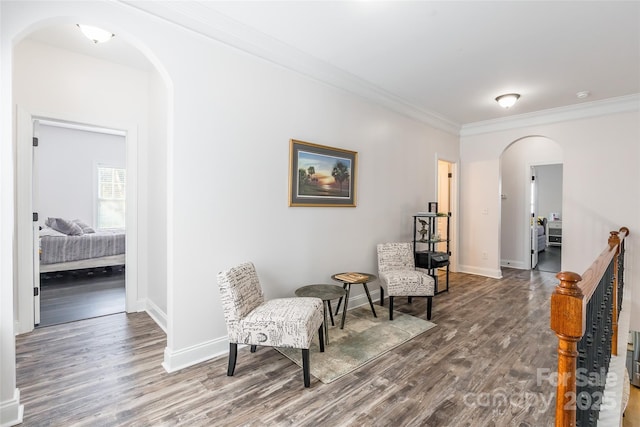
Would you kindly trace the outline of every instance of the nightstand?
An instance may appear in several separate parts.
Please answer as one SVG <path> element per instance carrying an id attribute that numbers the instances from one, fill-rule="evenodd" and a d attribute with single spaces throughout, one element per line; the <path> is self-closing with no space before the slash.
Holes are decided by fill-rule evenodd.
<path id="1" fill-rule="evenodd" d="M 547 221 L 547 228 L 546 232 L 547 238 L 547 246 L 562 246 L 562 221 L 558 220 L 556 221 Z"/>

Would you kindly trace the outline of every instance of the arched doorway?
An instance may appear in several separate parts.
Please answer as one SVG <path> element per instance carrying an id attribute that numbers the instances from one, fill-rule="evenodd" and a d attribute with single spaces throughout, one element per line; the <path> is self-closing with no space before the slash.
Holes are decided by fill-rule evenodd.
<path id="1" fill-rule="evenodd" d="M 559 144 L 552 140 L 543 136 L 528 136 L 513 141 L 503 152 L 500 158 L 501 229 L 500 253 L 501 266 L 522 269 L 530 269 L 536 266 L 541 249 L 546 247 L 547 224 L 542 218 L 547 218 L 552 211 L 561 211 L 562 181 L 545 183 L 546 200 L 552 199 L 559 200 L 560 206 L 541 203 L 539 180 L 536 182 L 536 176 L 543 165 L 562 165 L 562 150 Z M 544 240 L 545 246 L 538 245 Z"/>
<path id="2" fill-rule="evenodd" d="M 164 71 L 155 61 L 139 50 L 140 44 L 122 30 L 108 28 L 118 35 L 113 40 L 120 44 L 110 53 L 87 50 L 95 47 L 80 33 L 75 23 L 61 22 L 47 22 L 34 28 L 16 44 L 13 50 L 14 71 L 13 82 L 14 104 L 18 105 L 16 185 L 17 191 L 17 217 L 18 243 L 15 254 L 19 285 L 14 296 L 17 309 L 17 334 L 33 330 L 35 314 L 33 284 L 37 279 L 34 274 L 38 242 L 31 217 L 33 210 L 32 138 L 34 134 L 34 121 L 41 119 L 120 130 L 126 135 L 126 158 L 127 182 L 126 207 L 126 312 L 144 310 L 149 293 L 147 258 L 141 255 L 152 243 L 145 238 L 154 219 L 148 217 L 147 204 L 162 205 L 167 203 L 149 200 L 166 194 L 153 189 L 154 183 L 164 182 L 165 164 L 150 164 L 156 157 L 148 154 L 150 139 L 154 138 L 154 150 L 166 152 L 168 107 L 150 107 L 156 99 L 168 100 L 169 82 Z M 154 290 L 153 295 L 163 295 L 153 305 L 166 312 L 166 281 L 162 291 Z M 46 74 L 38 71 L 43 62 L 47 62 Z M 75 45 L 82 42 L 88 42 L 81 49 Z M 161 123 L 165 126 L 153 127 L 151 123 Z M 153 174 L 160 174 L 159 180 Z"/>

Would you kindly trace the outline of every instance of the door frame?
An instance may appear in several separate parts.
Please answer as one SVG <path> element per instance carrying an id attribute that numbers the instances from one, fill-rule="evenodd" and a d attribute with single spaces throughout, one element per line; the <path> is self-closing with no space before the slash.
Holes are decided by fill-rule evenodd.
<path id="1" fill-rule="evenodd" d="M 446 162 L 451 165 L 451 171 L 450 192 L 449 197 L 451 214 L 449 235 L 450 251 L 451 252 L 449 270 L 452 272 L 458 272 L 458 214 L 457 216 L 458 208 L 458 162 L 441 156 L 436 153 L 435 182 L 435 189 L 436 201 L 439 196 L 439 187 L 438 183 L 439 179 L 439 161 Z"/>
<path id="2" fill-rule="evenodd" d="M 16 334 L 28 333 L 34 329 L 35 314 L 33 288 L 35 287 L 35 270 L 37 266 L 34 259 L 36 237 L 33 235 L 34 231 L 32 218 L 33 208 L 33 152 L 34 120 L 45 120 L 63 122 L 99 128 L 120 130 L 125 132 L 127 181 L 127 189 L 125 203 L 126 208 L 125 301 L 125 309 L 128 313 L 137 311 L 138 289 L 137 275 L 138 257 L 137 251 L 138 245 L 138 161 L 137 157 L 138 143 L 137 127 L 131 124 L 123 125 L 99 122 L 83 117 L 74 117 L 60 113 L 42 113 L 30 111 L 25 107 L 17 106 L 16 147 L 16 243 L 15 260 L 17 284 L 15 293 L 17 311 Z"/>

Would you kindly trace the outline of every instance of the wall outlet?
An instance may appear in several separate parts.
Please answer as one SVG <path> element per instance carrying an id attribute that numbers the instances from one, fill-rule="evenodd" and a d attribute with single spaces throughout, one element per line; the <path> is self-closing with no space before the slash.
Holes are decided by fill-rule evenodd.
<path id="1" fill-rule="evenodd" d="M 482 252 L 482 258 L 483 260 L 487 260 L 488 259 L 488 255 L 487 252 Z"/>

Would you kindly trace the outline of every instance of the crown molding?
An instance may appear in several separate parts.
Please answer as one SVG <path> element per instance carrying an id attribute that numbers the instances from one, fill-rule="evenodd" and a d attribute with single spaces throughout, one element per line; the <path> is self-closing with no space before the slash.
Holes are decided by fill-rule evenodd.
<path id="1" fill-rule="evenodd" d="M 120 3 L 152 15 L 169 23 L 182 27 L 207 38 L 214 40 L 319 81 L 323 83 L 345 91 L 446 132 L 458 136 L 460 131 L 460 125 L 443 116 L 431 111 L 426 111 L 387 91 L 326 62 L 314 57 L 223 14 L 201 1 L 184 2 L 180 1 L 164 2 L 156 2 L 129 0 L 120 0 Z"/>
<path id="2" fill-rule="evenodd" d="M 460 137 L 470 136 L 527 127 L 551 124 L 561 122 L 619 113 L 625 112 L 640 111 L 640 94 L 634 94 L 619 97 L 538 111 L 499 119 L 478 122 L 462 125 L 460 132 Z"/>

